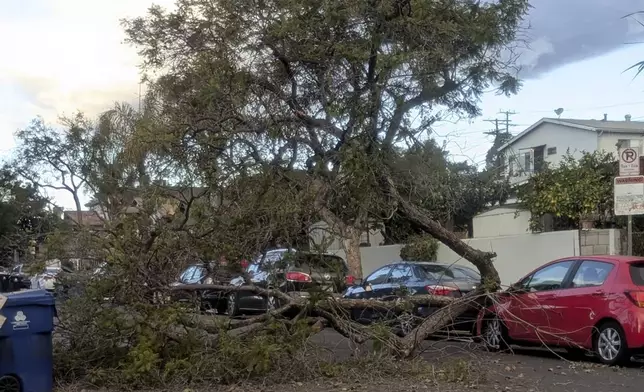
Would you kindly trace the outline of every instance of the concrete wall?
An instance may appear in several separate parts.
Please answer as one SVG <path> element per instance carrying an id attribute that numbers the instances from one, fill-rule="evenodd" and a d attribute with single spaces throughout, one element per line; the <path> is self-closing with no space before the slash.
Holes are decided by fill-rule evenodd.
<path id="1" fill-rule="evenodd" d="M 476 238 L 465 240 L 469 245 L 481 250 L 497 252 L 497 256 L 494 263 L 500 275 L 502 284 L 509 285 L 515 282 L 536 268 L 550 261 L 565 257 L 580 255 L 579 230 L 563 231 L 498 237 Z M 621 254 L 620 231 L 616 229 L 582 231 L 581 244 L 583 255 Z M 370 247 L 361 249 L 364 277 L 381 266 L 393 261 L 400 260 L 399 252 L 402 245 L 392 245 L 388 246 Z M 438 260 L 442 262 L 473 266 L 441 243 L 438 253 Z M 344 252 L 338 250 L 332 253 L 345 257 Z"/>
<path id="2" fill-rule="evenodd" d="M 473 217 L 473 237 L 490 237 L 525 234 L 529 232 L 529 223 L 531 216 L 530 211 L 519 210 L 515 207 L 497 207 Z"/>
<path id="3" fill-rule="evenodd" d="M 320 221 L 314 224 L 313 224 L 309 231 L 310 242 L 312 246 L 320 246 L 328 250 L 337 250 L 342 248 L 341 240 L 332 228 L 324 221 Z M 384 242 L 384 237 L 381 231 L 377 229 L 364 232 L 361 240 L 366 243 L 368 241 L 371 247 L 378 246 Z"/>

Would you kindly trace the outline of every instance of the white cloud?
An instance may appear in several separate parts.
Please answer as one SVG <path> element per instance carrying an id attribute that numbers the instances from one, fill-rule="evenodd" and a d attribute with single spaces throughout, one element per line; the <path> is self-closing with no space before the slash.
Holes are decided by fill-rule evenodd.
<path id="1" fill-rule="evenodd" d="M 13 7 L 0 13 L 0 92 L 3 104 L 9 100 L 9 106 L 0 113 L 0 145 L 12 144 L 12 134 L 18 126 L 22 126 L 39 114 L 53 122 L 60 113 L 69 113 L 81 110 L 93 115 L 107 108 L 116 100 L 135 100 L 138 92 L 139 72 L 137 67 L 138 59 L 135 49 L 123 43 L 125 37 L 119 22 L 122 18 L 142 15 L 151 4 L 151 0 L 114 0 L 107 2 L 72 0 L 31 0 L 28 7 Z M 175 0 L 158 0 L 154 3 L 171 7 Z"/>

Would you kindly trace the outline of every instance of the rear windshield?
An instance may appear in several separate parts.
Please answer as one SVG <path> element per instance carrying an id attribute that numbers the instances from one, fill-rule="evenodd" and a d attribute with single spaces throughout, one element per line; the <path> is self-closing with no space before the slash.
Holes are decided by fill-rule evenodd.
<path id="1" fill-rule="evenodd" d="M 430 277 L 434 276 L 438 278 L 446 278 L 459 279 L 468 278 L 468 276 L 462 272 L 456 269 L 452 269 L 447 266 L 442 265 L 438 264 L 420 264 L 419 266 L 423 272 L 430 275 Z"/>
<path id="2" fill-rule="evenodd" d="M 293 267 L 298 268 L 309 269 L 318 271 L 340 273 L 345 273 L 348 271 L 348 267 L 344 260 L 338 256 L 302 253 L 298 253 L 293 256 L 294 260 Z"/>
<path id="3" fill-rule="evenodd" d="M 481 278 L 480 274 L 477 272 L 469 268 L 465 267 L 454 267 L 452 269 L 461 273 L 473 279 L 480 280 Z"/>
<path id="4" fill-rule="evenodd" d="M 636 285 L 640 286 L 644 286 L 644 259 L 643 261 L 638 263 L 634 263 L 629 266 L 630 275 L 633 283 Z"/>

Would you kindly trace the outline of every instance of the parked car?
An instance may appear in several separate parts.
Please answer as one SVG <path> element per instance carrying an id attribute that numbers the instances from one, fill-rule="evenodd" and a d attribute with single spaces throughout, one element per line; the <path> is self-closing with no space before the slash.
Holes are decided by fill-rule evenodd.
<path id="1" fill-rule="evenodd" d="M 253 261 L 248 267 L 246 271 L 251 283 L 262 288 L 279 290 L 293 296 L 308 297 L 312 291 L 322 291 L 339 296 L 347 287 L 353 283 L 354 279 L 348 272 L 348 266 L 345 260 L 337 255 L 298 251 L 291 249 L 275 249 L 267 252 Z M 280 299 L 272 296 L 267 297 L 251 292 L 231 292 L 227 294 L 227 313 L 232 316 L 244 313 L 272 310 L 280 306 Z M 246 283 L 245 278 L 240 276 L 230 282 L 234 285 L 240 286 Z"/>
<path id="2" fill-rule="evenodd" d="M 522 345 L 546 345 L 563 347 L 577 355 L 592 353 L 603 363 L 611 365 L 627 361 L 633 355 L 643 353 L 644 344 L 644 258 L 628 256 L 581 256 L 555 260 L 537 269 L 500 294 L 498 302 L 481 312 L 477 321 L 477 329 L 489 350 L 504 350 L 511 344 Z"/>
<path id="3" fill-rule="evenodd" d="M 363 299 L 376 299 L 389 300 L 398 298 L 404 295 L 427 295 L 431 294 L 458 298 L 476 289 L 480 282 L 480 275 L 472 269 L 464 266 L 432 262 L 393 262 L 378 269 L 365 278 L 361 284 L 349 287 L 344 294 L 344 298 Z M 358 322 L 365 323 L 390 319 L 400 320 L 400 325 L 396 325 L 400 334 L 406 334 L 412 330 L 420 319 L 429 315 L 439 308 L 430 306 L 419 306 L 409 315 L 383 313 L 374 309 L 352 309 L 352 318 Z M 478 311 L 468 311 L 453 322 L 451 328 L 464 331 L 473 332 Z"/>
<path id="4" fill-rule="evenodd" d="M 7 286 L 4 290 L 12 291 L 24 289 L 29 289 L 32 287 L 31 282 L 31 277 L 26 271 L 24 264 L 19 264 L 13 267 L 9 275 L 9 281 L 7 282 Z"/>
<path id="5" fill-rule="evenodd" d="M 229 285 L 232 279 L 238 276 L 238 273 L 234 273 L 224 266 L 218 266 L 213 262 L 208 263 L 196 263 L 189 266 L 182 272 L 177 282 L 170 284 L 173 286 L 199 284 L 210 284 Z M 208 291 L 192 292 L 177 291 L 173 293 L 172 300 L 182 302 L 190 302 L 197 299 L 201 311 L 209 311 L 213 310 L 217 313 L 225 313 L 227 308 L 227 292 L 223 291 L 207 290 Z"/>

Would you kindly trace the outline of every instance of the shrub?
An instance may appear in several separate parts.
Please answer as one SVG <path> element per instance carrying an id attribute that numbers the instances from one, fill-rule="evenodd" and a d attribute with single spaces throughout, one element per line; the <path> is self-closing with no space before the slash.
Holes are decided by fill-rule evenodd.
<path id="1" fill-rule="evenodd" d="M 410 237 L 408 243 L 403 246 L 400 251 L 400 256 L 403 261 L 436 261 L 439 246 L 439 242 L 434 238 L 429 235 L 419 235 L 417 236 Z"/>

